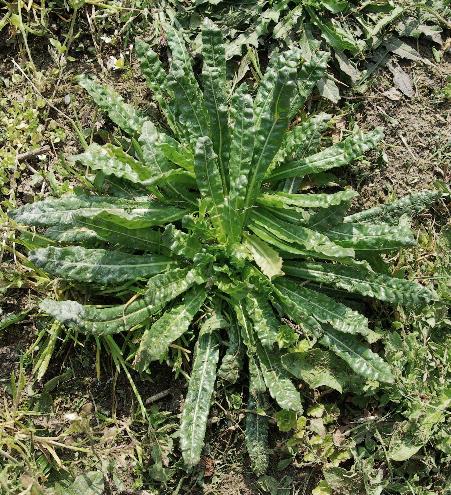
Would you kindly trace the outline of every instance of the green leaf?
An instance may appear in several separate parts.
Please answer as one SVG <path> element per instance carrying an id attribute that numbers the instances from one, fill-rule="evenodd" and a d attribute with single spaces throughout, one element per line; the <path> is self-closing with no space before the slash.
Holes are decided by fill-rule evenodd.
<path id="1" fill-rule="evenodd" d="M 292 51 L 287 51 L 285 60 L 281 55 L 281 64 L 273 76 L 263 80 L 261 84 L 265 86 L 263 93 L 271 96 L 265 101 L 260 101 L 258 93 L 254 104 L 255 124 L 255 142 L 253 158 L 249 176 L 245 205 L 247 207 L 251 206 L 259 192 L 265 173 L 281 144 L 288 125 L 288 115 L 290 107 L 290 100 L 293 92 L 296 73 L 296 63 Z"/>
<path id="2" fill-rule="evenodd" d="M 30 252 L 29 259 L 36 265 L 54 276 L 87 283 L 110 284 L 143 279 L 175 267 L 175 262 L 164 256 L 158 255 L 133 255 L 117 251 L 101 249 L 88 249 L 78 246 L 72 246 L 60 248 L 51 246 Z"/>
<path id="3" fill-rule="evenodd" d="M 393 383 L 394 379 L 390 367 L 381 357 L 359 342 L 354 336 L 338 332 L 326 326 L 324 333 L 320 340 L 320 343 L 334 352 L 342 359 L 358 374 L 368 379 L 388 383 Z"/>
<path id="4" fill-rule="evenodd" d="M 230 180 L 229 203 L 230 207 L 234 213 L 234 220 L 228 229 L 233 241 L 238 241 L 240 236 L 244 219 L 244 204 L 247 188 L 248 175 L 250 170 L 254 145 L 254 125 L 253 102 L 251 96 L 246 93 L 247 86 L 241 85 L 235 94 L 232 99 L 232 112 L 233 128 L 231 141 L 229 167 Z"/>
<path id="5" fill-rule="evenodd" d="M 368 328 L 368 320 L 362 315 L 326 295 L 302 286 L 286 279 L 281 279 L 275 282 L 276 286 L 297 304 L 299 310 L 305 312 L 305 314 L 312 316 L 321 323 L 328 323 L 341 332 L 353 334 L 359 333 L 366 338 L 371 343 L 377 340 L 376 334 Z"/>
<path id="6" fill-rule="evenodd" d="M 315 55 L 315 56 L 304 62 L 298 70 L 296 85 L 291 103 L 289 118 L 289 121 L 293 119 L 303 107 L 307 99 L 311 93 L 315 85 L 320 79 L 324 77 L 327 67 L 328 62 L 330 57 L 328 53 L 319 51 Z"/>
<path id="7" fill-rule="evenodd" d="M 222 183 L 217 164 L 217 157 L 213 150 L 213 144 L 209 137 L 202 137 L 197 140 L 195 155 L 195 168 L 196 178 L 200 191 L 204 197 L 210 197 L 213 201 L 214 206 L 216 213 L 220 210 L 224 199 Z"/>
<path id="8" fill-rule="evenodd" d="M 156 53 L 151 49 L 149 45 L 138 38 L 135 42 L 135 49 L 140 65 L 141 70 L 146 79 L 147 85 L 151 89 L 153 97 L 158 104 L 161 110 L 173 131 L 177 132 L 177 122 L 175 117 L 172 99 L 174 95 L 169 86 L 168 78 L 165 70 Z"/>
<path id="9" fill-rule="evenodd" d="M 272 38 L 279 40 L 288 41 L 288 40 L 293 29 L 295 29 L 299 19 L 302 15 L 304 9 L 302 3 L 285 12 L 281 17 L 281 18 L 274 28 L 272 32 Z M 277 5 L 282 9 L 287 6 L 286 2 L 277 2 Z M 266 14 L 268 13 L 266 10 Z"/>
<path id="10" fill-rule="evenodd" d="M 317 253 L 316 256 L 323 256 L 329 258 L 353 257 L 354 253 L 353 249 L 339 246 L 331 241 L 327 236 L 319 232 L 297 225 L 293 225 L 285 222 L 275 217 L 268 212 L 260 209 L 254 209 L 251 218 L 251 229 L 254 224 L 268 231 L 282 241 L 285 241 L 296 246 L 301 246 L 310 252 Z"/>
<path id="11" fill-rule="evenodd" d="M 349 10 L 350 6 L 349 2 L 346 0 L 321 0 L 320 2 L 322 6 L 323 6 L 330 11 L 330 12 L 335 13 L 343 12 Z"/>
<path id="12" fill-rule="evenodd" d="M 249 394 L 246 418 L 245 439 L 247 450 L 251 460 L 251 465 L 254 472 L 259 476 L 265 473 L 268 467 L 269 461 L 268 434 L 268 418 L 260 412 L 265 410 L 265 404 L 264 395 L 262 391 L 263 379 L 256 363 L 253 360 L 249 362 Z"/>
<path id="13" fill-rule="evenodd" d="M 318 93 L 323 97 L 326 98 L 334 103 L 338 103 L 340 99 L 340 92 L 338 86 L 332 78 L 326 76 L 322 78 L 317 82 Z"/>
<path id="14" fill-rule="evenodd" d="M 351 189 L 347 189 L 333 194 L 292 194 L 284 192 L 266 193 L 259 196 L 257 203 L 264 206 L 278 208 L 292 207 L 311 208 L 327 208 L 330 206 L 338 205 L 344 202 L 348 202 L 357 196 L 357 192 Z"/>
<path id="15" fill-rule="evenodd" d="M 112 121 L 127 133 L 132 135 L 139 134 L 145 121 L 132 106 L 124 102 L 122 97 L 112 89 L 105 86 L 99 83 L 94 79 L 90 78 L 85 75 L 78 76 L 78 82 L 90 95 L 102 111 L 106 112 Z"/>
<path id="16" fill-rule="evenodd" d="M 227 349 L 220 366 L 218 373 L 218 377 L 223 380 L 225 380 L 233 384 L 237 382 L 242 367 L 243 355 L 243 349 L 241 343 L 241 338 L 239 330 L 235 324 L 231 324 L 228 329 L 228 335 L 229 339 Z"/>
<path id="17" fill-rule="evenodd" d="M 196 346 L 194 362 L 189 383 L 188 390 L 183 409 L 182 414 L 180 430 L 180 442 L 183 460 L 187 466 L 195 466 L 199 462 L 203 445 L 212 394 L 216 377 L 216 369 L 219 358 L 219 341 L 217 333 L 211 332 L 200 336 Z"/>
<path id="18" fill-rule="evenodd" d="M 287 160 L 302 159 L 309 155 L 318 151 L 320 145 L 322 132 L 328 127 L 331 118 L 331 114 L 321 113 L 307 118 L 287 131 L 282 144 L 268 170 L 268 174 L 272 171 L 274 167 L 281 164 Z M 284 191 L 290 193 L 297 192 L 297 186 L 292 186 L 288 188 L 284 184 Z M 293 182 L 293 179 L 287 179 L 287 182 Z M 297 181 L 298 186 L 300 181 Z"/>
<path id="19" fill-rule="evenodd" d="M 70 486 L 64 487 L 64 493 L 67 495 L 102 495 L 104 492 L 105 485 L 103 472 L 99 471 L 90 471 L 85 473 L 78 475 Z"/>
<path id="20" fill-rule="evenodd" d="M 349 223 L 338 225 L 325 229 L 321 229 L 324 234 L 335 243 L 346 248 L 351 248 L 357 251 L 382 251 L 396 249 L 406 246 L 412 246 L 416 244 L 415 239 L 409 225 L 404 222 L 400 222 L 398 226 L 394 226 L 383 224 L 368 224 L 364 223 L 360 224 L 353 223 Z"/>
<path id="21" fill-rule="evenodd" d="M 246 235 L 246 244 L 255 262 L 266 276 L 270 279 L 283 274 L 282 267 L 282 259 L 276 251 L 256 236 Z"/>
<path id="22" fill-rule="evenodd" d="M 75 160 L 79 161 L 84 165 L 94 170 L 98 170 L 102 172 L 106 175 L 111 175 L 131 181 L 133 183 L 145 186 L 157 185 L 162 182 L 166 181 L 170 178 L 176 176 L 191 177 L 190 173 L 181 169 L 170 169 L 155 175 L 155 170 L 139 162 L 126 153 L 120 148 L 110 144 L 101 146 L 93 142 L 84 152 L 73 157 Z"/>
<path id="23" fill-rule="evenodd" d="M 298 208 L 273 208 L 261 207 L 264 214 L 269 214 L 279 219 L 291 224 L 307 226 L 310 217 L 309 213 L 302 209 Z"/>
<path id="24" fill-rule="evenodd" d="M 181 167 L 190 172 L 194 171 L 194 156 L 192 152 L 173 139 L 166 135 L 160 136 L 160 140 L 157 144 L 158 148 L 162 151 L 166 159 L 172 163 Z"/>
<path id="25" fill-rule="evenodd" d="M 214 151 L 216 154 L 224 191 L 228 191 L 229 187 L 229 173 L 227 165 L 229 155 L 230 139 L 228 123 L 226 63 L 225 58 L 225 49 L 221 30 L 206 18 L 202 24 L 203 60 L 202 77 L 205 106 L 209 114 L 210 128 L 210 135 L 212 139 Z"/>
<path id="26" fill-rule="evenodd" d="M 154 176 L 158 176 L 176 168 L 173 164 L 169 162 L 160 146 L 160 143 L 165 142 L 170 138 L 163 134 L 159 133 L 155 126 L 152 122 L 146 122 L 143 126 L 138 141 L 141 148 L 142 160 L 150 177 Z"/>
<path id="27" fill-rule="evenodd" d="M 86 247 L 94 247 L 97 245 L 101 244 L 102 240 L 95 231 L 86 227 L 80 226 L 56 225 L 45 230 L 45 237 L 56 241 L 61 244 L 80 244 Z M 28 248 L 33 249 L 33 246 Z"/>
<path id="28" fill-rule="evenodd" d="M 148 251 L 156 253 L 162 252 L 162 241 L 160 232 L 149 228 L 140 228 L 130 229 L 117 223 L 110 222 L 97 217 L 91 218 L 77 218 L 76 222 L 78 226 L 73 227 L 74 231 L 68 231 L 58 239 L 62 242 L 77 242 L 78 235 L 84 235 L 83 231 L 87 231 L 90 235 L 94 235 L 99 239 L 107 242 L 113 245 L 117 245 L 128 250 L 135 251 Z M 47 230 L 46 233 L 51 229 L 58 229 L 57 225 Z M 82 234 L 76 232 L 82 229 Z"/>
<path id="29" fill-rule="evenodd" d="M 439 423 L 444 422 L 446 415 L 446 410 L 451 407 L 451 389 L 448 388 L 436 399 L 428 403 L 421 403 L 420 410 L 407 421 L 402 422 L 395 425 L 394 433 L 391 437 L 388 452 L 388 457 L 393 460 L 398 461 L 405 461 L 418 452 L 431 438 Z"/>
<path id="30" fill-rule="evenodd" d="M 281 408 L 295 411 L 302 413 L 303 409 L 299 392 L 287 376 L 286 372 L 283 368 L 279 356 L 260 345 L 257 345 L 257 353 L 259 360 L 260 366 L 264 380 L 271 396 L 278 403 Z"/>
<path id="31" fill-rule="evenodd" d="M 316 348 L 303 352 L 296 352 L 283 355 L 281 359 L 283 365 L 286 370 L 297 378 L 306 382 L 312 388 L 317 388 L 321 386 L 326 386 L 336 390 L 341 393 L 346 383 L 346 377 L 348 372 L 343 365 L 341 360 L 335 356 L 332 352 Z"/>
<path id="32" fill-rule="evenodd" d="M 382 300 L 407 306 L 420 306 L 439 299 L 434 291 L 410 281 L 391 277 L 384 274 L 375 273 L 362 265 L 356 264 L 351 264 L 344 265 L 328 263 L 322 263 L 294 262 L 286 261 L 284 265 L 285 272 L 290 275 L 343 289 Z"/>
<path id="33" fill-rule="evenodd" d="M 70 328 L 97 336 L 114 334 L 123 331 L 127 331 L 133 327 L 142 323 L 162 309 L 169 302 L 174 299 L 195 284 L 203 283 L 204 279 L 198 270 L 176 269 L 152 277 L 148 282 L 146 291 L 134 301 L 121 305 L 103 308 L 88 305 L 84 306 L 74 301 L 57 301 L 46 299 L 39 305 L 42 310 Z"/>
<path id="34" fill-rule="evenodd" d="M 193 234 L 188 234 L 180 230 L 176 229 L 174 225 L 170 224 L 165 229 L 162 238 L 162 243 L 174 254 L 188 258 L 193 259 L 196 255 L 202 251 L 202 246 L 198 238 Z"/>
<path id="35" fill-rule="evenodd" d="M 223 241 L 224 237 L 223 214 L 224 216 L 224 196 L 223 187 L 218 167 L 217 158 L 213 150 L 213 144 L 209 137 L 202 137 L 197 140 L 195 155 L 195 170 L 197 183 L 200 191 L 203 196 L 212 200 L 212 211 L 210 215 L 218 231 L 219 238 Z"/>
<path id="36" fill-rule="evenodd" d="M 345 29 L 337 22 L 326 20 L 324 20 L 318 16 L 313 8 L 306 6 L 306 9 L 312 21 L 321 31 L 323 37 L 331 47 L 338 51 L 348 51 L 355 55 L 363 49 L 364 45 L 362 40 L 356 40 L 353 36 L 351 32 Z"/>
<path id="37" fill-rule="evenodd" d="M 129 229 L 141 229 L 147 227 L 161 226 L 180 219 L 184 217 L 187 211 L 182 209 L 171 206 L 166 206 L 162 203 L 149 201 L 146 205 L 141 208 L 137 208 L 128 210 L 117 208 L 102 208 L 93 218 L 94 221 L 104 222 L 123 226 Z M 79 211 L 76 214 L 75 221 L 79 222 L 78 214 L 82 219 L 85 214 L 89 214 L 89 212 L 83 212 L 81 216 Z"/>
<path id="38" fill-rule="evenodd" d="M 441 197 L 442 193 L 438 191 L 421 191 L 403 197 L 391 203 L 375 207 L 348 216 L 343 220 L 347 223 L 351 223 L 382 222 L 393 225 L 398 223 L 399 219 L 406 214 L 412 216 L 420 212 L 429 207 Z"/>
<path id="39" fill-rule="evenodd" d="M 250 319 L 247 314 L 245 310 L 243 302 L 240 300 L 232 304 L 237 318 L 237 321 L 241 330 L 241 334 L 242 340 L 246 346 L 249 359 L 255 354 L 256 350 L 256 344 Z"/>
<path id="40" fill-rule="evenodd" d="M 158 202 L 146 199 L 130 200 L 119 198 L 83 195 L 69 195 L 58 199 L 52 198 L 25 205 L 8 213 L 18 223 L 36 226 L 72 225 L 80 219 L 86 219 L 99 218 L 131 229 L 159 225 L 180 219 L 186 214 L 186 210 L 164 205 Z"/>
<path id="41" fill-rule="evenodd" d="M 274 291 L 276 298 L 276 302 L 280 302 L 283 310 L 284 310 L 291 320 L 300 325 L 303 331 L 310 337 L 317 339 L 323 334 L 323 330 L 319 322 L 313 317 L 306 313 L 304 307 L 298 304 L 298 301 L 287 294 L 285 290 L 281 290 L 274 284 Z"/>
<path id="42" fill-rule="evenodd" d="M 252 319 L 253 327 L 262 345 L 269 348 L 272 348 L 278 337 L 278 331 L 280 324 L 276 318 L 269 302 L 265 297 L 254 293 L 249 293 L 246 298 L 246 308 L 251 319 Z"/>
<path id="43" fill-rule="evenodd" d="M 268 179 L 272 181 L 277 181 L 291 177 L 303 177 L 310 174 L 315 174 L 346 165 L 362 155 L 367 151 L 375 147 L 377 143 L 381 140 L 383 135 L 380 130 L 375 130 L 367 134 L 357 133 L 347 138 L 341 142 L 313 155 L 301 160 L 289 162 L 275 169 Z"/>
<path id="44" fill-rule="evenodd" d="M 343 223 L 343 219 L 350 205 L 348 202 L 344 202 L 338 205 L 331 206 L 326 209 L 318 209 L 315 213 L 310 215 L 306 224 L 310 228 L 317 230 L 327 230 L 327 229 Z"/>
<path id="45" fill-rule="evenodd" d="M 169 86 L 174 95 L 177 121 L 183 131 L 184 142 L 190 143 L 194 149 L 198 138 L 209 135 L 208 114 L 205 107 L 203 95 L 195 78 L 190 58 L 185 46 L 180 30 L 174 28 L 170 28 L 167 33 L 168 43 L 172 53 L 172 57 L 169 75 Z"/>
<path id="46" fill-rule="evenodd" d="M 142 159 L 146 166 L 150 168 L 153 174 L 149 180 L 149 184 L 154 186 L 158 185 L 163 193 L 167 195 L 171 195 L 189 204 L 195 204 L 192 193 L 186 191 L 186 188 L 195 188 L 194 169 L 194 159 L 191 152 L 187 151 L 176 141 L 169 136 L 158 132 L 152 123 L 146 122 L 143 126 L 139 141 L 141 147 Z M 181 165 L 184 170 L 177 167 Z"/>
<path id="47" fill-rule="evenodd" d="M 256 224 L 250 223 L 249 227 L 260 239 L 276 247 L 283 253 L 292 253 L 297 254 L 303 256 L 308 256 L 315 255 L 314 253 L 294 247 L 290 244 L 284 242 L 270 232 L 262 228 L 259 228 Z"/>
<path id="48" fill-rule="evenodd" d="M 149 366 L 150 362 L 162 359 L 169 348 L 169 345 L 183 335 L 188 329 L 193 319 L 200 309 L 206 298 L 206 293 L 204 287 L 195 287 L 186 293 L 181 303 L 168 311 L 149 328 L 144 332 L 134 363 L 138 370 L 143 371 Z"/>

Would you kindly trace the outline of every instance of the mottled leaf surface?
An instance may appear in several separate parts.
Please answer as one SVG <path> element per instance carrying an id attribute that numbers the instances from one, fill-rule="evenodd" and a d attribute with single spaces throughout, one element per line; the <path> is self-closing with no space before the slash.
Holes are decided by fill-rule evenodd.
<path id="1" fill-rule="evenodd" d="M 161 255 L 133 255 L 117 251 L 101 249 L 87 249 L 80 246 L 70 246 L 61 248 L 50 246 L 30 252 L 29 257 L 34 264 L 55 276 L 81 282 L 101 284 L 110 284 L 143 279 L 176 267 L 176 263 L 171 259 Z"/>
<path id="2" fill-rule="evenodd" d="M 325 284 L 349 291 L 376 298 L 385 301 L 411 306 L 420 306 L 437 299 L 435 292 L 419 284 L 403 279 L 391 277 L 384 274 L 374 272 L 359 264 L 346 265 L 327 263 L 314 263 L 285 261 L 284 268 L 287 274 Z"/>
<path id="3" fill-rule="evenodd" d="M 143 370 L 149 366 L 150 362 L 161 359 L 167 351 L 170 344 L 176 340 L 186 332 L 194 317 L 198 312 L 206 298 L 206 293 L 203 287 L 195 287 L 186 293 L 181 303 L 170 310 L 166 311 L 163 316 L 156 321 L 151 327 L 144 332 L 135 360 L 135 364 L 139 370 Z"/>
<path id="4" fill-rule="evenodd" d="M 219 341 L 217 333 L 211 332 L 200 336 L 196 347 L 194 361 L 189 383 L 188 390 L 182 413 L 180 431 L 180 443 L 183 460 L 187 466 L 194 466 L 199 462 L 204 440 L 211 399 L 216 378 L 216 369 L 219 358 Z"/>

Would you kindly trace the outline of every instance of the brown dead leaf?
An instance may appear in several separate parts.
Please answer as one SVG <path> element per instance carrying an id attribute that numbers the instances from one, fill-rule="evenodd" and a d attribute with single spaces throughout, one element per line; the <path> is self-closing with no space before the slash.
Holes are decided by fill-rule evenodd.
<path id="1" fill-rule="evenodd" d="M 410 98 L 414 96 L 415 92 L 412 81 L 408 73 L 403 70 L 399 65 L 395 65 L 390 62 L 387 66 L 393 76 L 393 80 L 395 87 L 399 89 L 404 95 Z"/>
<path id="2" fill-rule="evenodd" d="M 402 96 L 400 92 L 394 87 L 393 87 L 388 90 L 383 92 L 382 94 L 392 101 L 398 101 L 400 100 Z"/>
<path id="3" fill-rule="evenodd" d="M 207 477 L 212 477 L 215 471 L 215 463 L 214 459 L 208 456 L 204 456 L 201 461 L 201 464 L 204 470 L 204 476 Z"/>

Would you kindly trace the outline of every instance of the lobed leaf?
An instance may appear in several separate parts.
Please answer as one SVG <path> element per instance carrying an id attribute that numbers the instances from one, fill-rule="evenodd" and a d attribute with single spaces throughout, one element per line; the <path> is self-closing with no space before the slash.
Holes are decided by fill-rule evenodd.
<path id="1" fill-rule="evenodd" d="M 416 418 L 415 415 L 407 421 L 395 425 L 394 433 L 391 437 L 388 449 L 388 457 L 393 460 L 400 462 L 405 461 L 410 458 L 420 450 L 431 438 L 438 425 L 444 421 L 446 417 L 446 410 L 451 407 L 451 389 L 447 387 L 439 396 L 428 403 L 421 402 L 421 411 Z"/>
<path id="2" fill-rule="evenodd" d="M 159 312 L 169 302 L 174 299 L 194 285 L 203 283 L 205 280 L 199 270 L 186 268 L 171 270 L 165 273 L 154 276 L 148 282 L 146 291 L 134 301 L 121 305 L 103 308 L 88 305 L 84 306 L 74 301 L 57 301 L 46 299 L 39 305 L 42 310 L 70 328 L 97 336 L 108 335 L 129 330 L 133 327 L 144 322 L 151 316 Z"/>
<path id="3" fill-rule="evenodd" d="M 169 86 L 174 95 L 177 122 L 183 132 L 183 139 L 194 148 L 198 139 L 201 137 L 209 135 L 208 114 L 205 107 L 203 95 L 195 78 L 190 58 L 179 30 L 172 28 L 167 32 L 169 46 L 171 49 L 172 57 L 169 76 Z"/>
<path id="4" fill-rule="evenodd" d="M 350 215 L 344 218 L 344 222 L 349 223 L 383 222 L 391 225 L 396 224 L 403 215 L 411 215 L 419 213 L 429 207 L 441 197 L 442 193 L 438 191 L 421 191 L 403 197 L 391 203 L 379 206 Z"/>
<path id="5" fill-rule="evenodd" d="M 71 246 L 61 248 L 51 246 L 38 249 L 29 253 L 29 259 L 37 266 L 54 276 L 82 282 L 105 285 L 138 280 L 175 268 L 175 262 L 169 258 L 158 254 L 146 255 L 133 255 L 117 251 L 101 249 L 88 249 L 78 246 Z"/>
<path id="6" fill-rule="evenodd" d="M 263 377 L 270 394 L 272 398 L 276 400 L 280 407 L 284 409 L 291 410 L 301 413 L 303 409 L 299 392 L 290 380 L 282 366 L 279 356 L 260 345 L 257 345 L 257 353 Z"/>
<path id="7" fill-rule="evenodd" d="M 203 58 L 202 77 L 205 106 L 209 114 L 210 130 L 214 151 L 217 156 L 217 160 L 224 191 L 228 192 L 230 182 L 229 178 L 228 161 L 230 145 L 230 139 L 228 123 L 228 113 L 227 76 L 224 44 L 221 30 L 206 18 L 202 26 Z"/>
<path id="8" fill-rule="evenodd" d="M 354 55 L 360 52 L 364 46 L 363 40 L 357 40 L 353 37 L 352 33 L 344 28 L 337 22 L 333 22 L 328 20 L 324 20 L 318 16 L 316 12 L 312 7 L 306 6 L 306 9 L 312 21 L 321 31 L 322 35 L 329 45 L 330 45 L 337 51 L 349 51 Z"/>
<path id="9" fill-rule="evenodd" d="M 362 344 L 352 335 L 340 333 L 329 327 L 325 327 L 324 333 L 320 340 L 320 343 L 331 350 L 347 363 L 356 373 L 370 380 L 375 380 L 387 383 L 393 383 L 394 379 L 389 365 L 378 355 Z"/>
<path id="10" fill-rule="evenodd" d="M 283 275 L 283 271 L 281 270 L 283 261 L 279 254 L 262 240 L 255 236 L 248 235 L 246 238 L 246 244 L 255 262 L 264 274 L 270 279 L 279 275 Z"/>
<path id="11" fill-rule="evenodd" d="M 321 230 L 325 235 L 335 243 L 345 248 L 351 248 L 357 251 L 382 251 L 401 248 L 400 247 L 416 245 L 415 239 L 409 225 L 404 222 L 400 222 L 398 226 L 393 226 L 385 224 L 349 223 L 338 225 Z"/>
<path id="12" fill-rule="evenodd" d="M 371 271 L 362 265 L 354 263 L 344 265 L 327 263 L 291 262 L 286 260 L 284 267 L 286 274 L 328 285 L 393 303 L 408 306 L 420 306 L 439 299 L 434 291 L 410 281 L 392 277 Z"/>
<path id="13" fill-rule="evenodd" d="M 103 196 L 77 195 L 68 195 L 58 199 L 52 198 L 37 202 L 28 204 L 9 212 L 9 216 L 19 223 L 35 226 L 73 225 L 79 220 L 97 218 L 132 229 L 160 225 L 180 219 L 186 214 L 186 210 L 164 205 L 158 202 L 143 198 L 142 199 L 132 200 Z"/>
<path id="14" fill-rule="evenodd" d="M 316 348 L 312 348 L 305 352 L 294 352 L 283 355 L 281 359 L 282 364 L 287 371 L 297 378 L 306 382 L 312 388 L 316 388 L 324 386 L 334 389 L 342 393 L 347 381 L 348 372 L 343 365 L 343 361 L 336 357 L 332 352 Z"/>
<path id="15" fill-rule="evenodd" d="M 338 167 L 344 166 L 357 158 L 370 149 L 374 148 L 378 142 L 382 139 L 383 133 L 379 130 L 375 130 L 367 134 L 357 133 L 345 139 L 341 142 L 306 158 L 305 159 L 289 162 L 276 168 L 267 179 L 273 181 L 277 181 L 291 177 L 304 177 L 307 175 L 322 172 Z"/>
<path id="16" fill-rule="evenodd" d="M 353 249 L 339 246 L 330 240 L 326 235 L 299 225 L 295 225 L 287 223 L 275 217 L 268 212 L 258 209 L 252 211 L 251 222 L 251 226 L 254 224 L 268 231 L 281 240 L 297 246 L 301 246 L 308 251 L 315 253 L 319 256 L 323 255 L 328 258 L 354 257 L 354 253 Z"/>
<path id="17" fill-rule="evenodd" d="M 196 346 L 194 361 L 186 397 L 182 413 L 180 431 L 180 443 L 183 460 L 187 466 L 194 466 L 199 463 L 204 440 L 211 399 L 216 378 L 216 369 L 219 358 L 219 339 L 217 333 L 211 332 L 200 336 Z"/>
<path id="18" fill-rule="evenodd" d="M 290 107 L 289 121 L 293 119 L 303 107 L 307 99 L 313 90 L 315 85 L 320 79 L 324 77 L 327 67 L 328 62 L 330 57 L 328 53 L 319 51 L 311 58 L 302 64 L 298 71 L 296 84 Z"/>
<path id="19" fill-rule="evenodd" d="M 192 259 L 202 251 L 202 246 L 199 240 L 195 235 L 186 233 L 180 230 L 176 229 L 174 225 L 171 224 L 166 226 L 162 238 L 162 243 L 169 249 L 171 253 L 188 258 Z"/>
<path id="20" fill-rule="evenodd" d="M 119 126 L 122 130 L 131 135 L 139 134 L 144 123 L 145 119 L 130 105 L 124 102 L 123 98 L 116 92 L 112 89 L 101 84 L 94 79 L 90 78 L 85 75 L 82 75 L 77 78 L 80 85 L 88 92 L 95 102 L 110 118 L 115 124 Z"/>
<path id="21" fill-rule="evenodd" d="M 246 309 L 252 321 L 254 330 L 259 340 L 264 347 L 272 348 L 276 341 L 279 327 L 280 326 L 275 316 L 270 304 L 266 298 L 256 293 L 249 293 L 246 298 Z"/>
<path id="22" fill-rule="evenodd" d="M 377 340 L 376 334 L 368 328 L 368 321 L 364 316 L 357 312 L 352 310 L 343 304 L 326 295 L 302 286 L 291 281 L 291 280 L 282 279 L 274 283 L 279 289 L 279 290 L 296 303 L 298 310 L 308 315 L 313 317 L 321 323 L 328 323 L 338 331 L 351 334 L 356 334 L 358 333 L 367 338 L 369 342 L 373 342 Z"/>
<path id="23" fill-rule="evenodd" d="M 185 294 L 181 303 L 172 309 L 167 311 L 149 328 L 143 334 L 134 364 L 141 372 L 146 369 L 152 361 L 159 360 L 163 358 L 169 347 L 169 345 L 183 335 L 188 329 L 193 319 L 200 309 L 205 300 L 207 295 L 203 287 L 196 286 Z"/>

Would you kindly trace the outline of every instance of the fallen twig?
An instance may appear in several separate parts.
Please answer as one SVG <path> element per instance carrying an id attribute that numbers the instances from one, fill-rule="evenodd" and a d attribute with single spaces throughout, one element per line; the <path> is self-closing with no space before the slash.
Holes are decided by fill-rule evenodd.
<path id="1" fill-rule="evenodd" d="M 34 150 L 27 151 L 27 152 L 16 155 L 16 160 L 19 162 L 23 161 L 35 156 L 46 153 L 50 151 L 50 145 L 46 145 L 42 147 Z"/>

